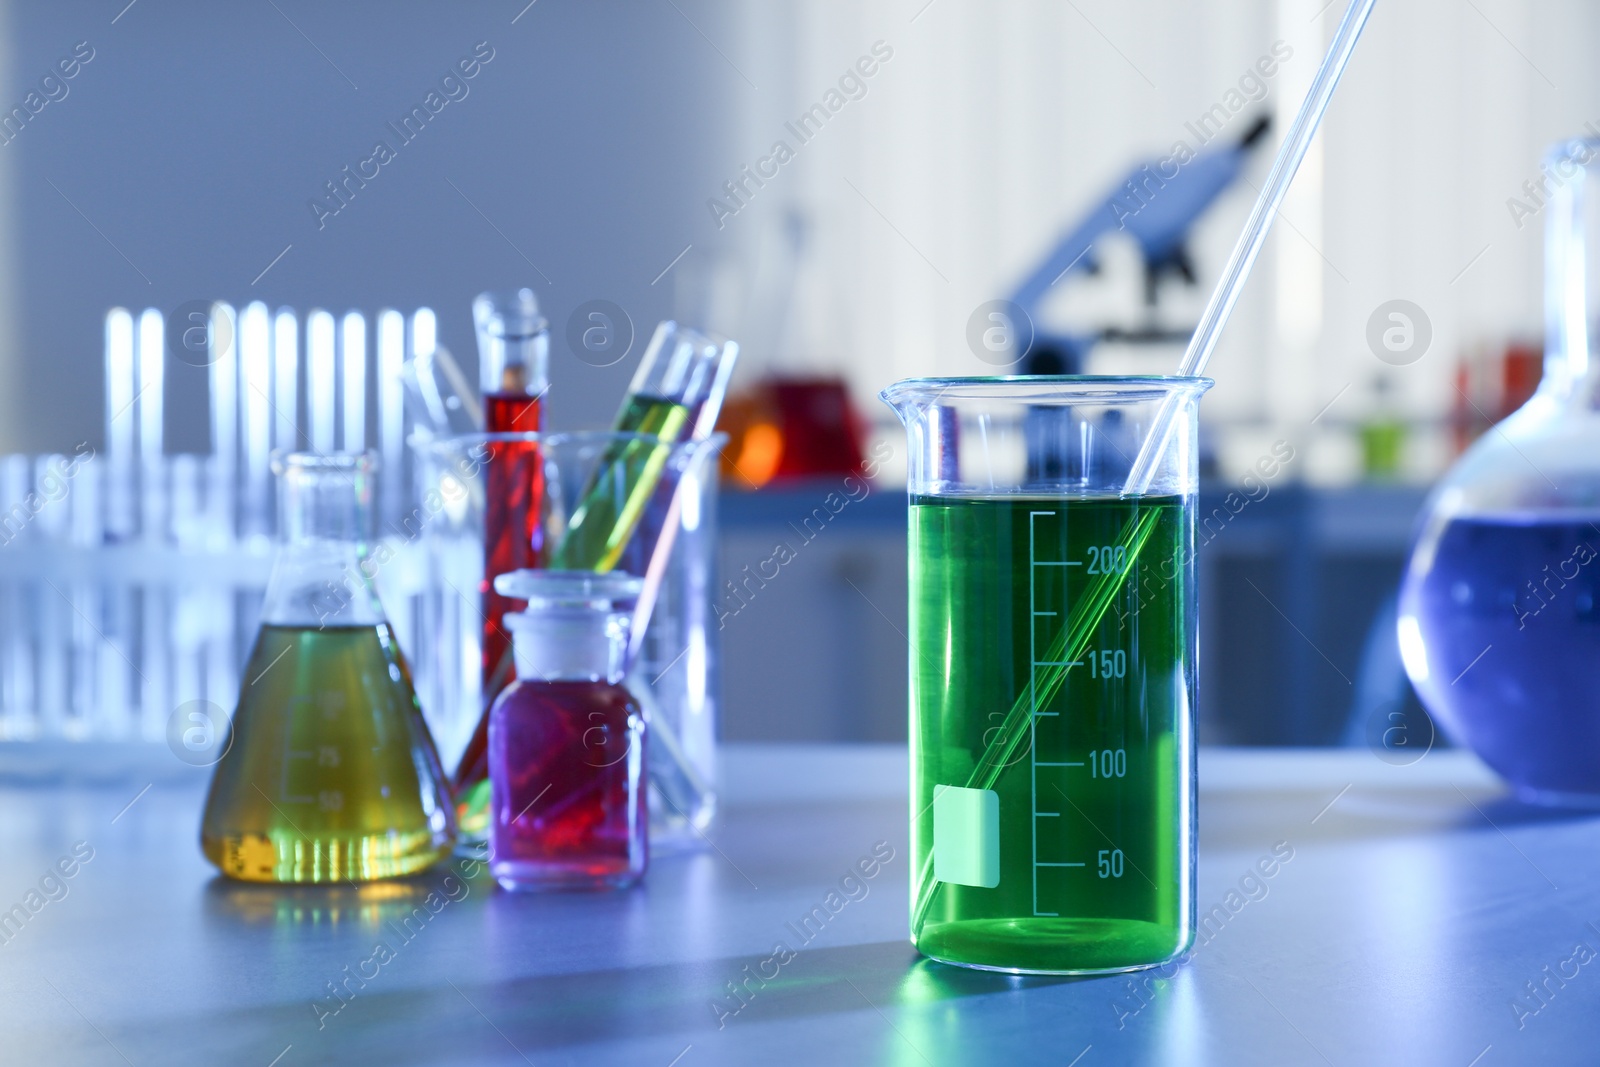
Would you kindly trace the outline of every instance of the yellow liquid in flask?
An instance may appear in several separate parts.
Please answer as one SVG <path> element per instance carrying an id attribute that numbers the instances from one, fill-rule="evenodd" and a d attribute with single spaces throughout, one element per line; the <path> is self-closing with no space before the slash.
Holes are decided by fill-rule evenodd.
<path id="1" fill-rule="evenodd" d="M 407 875 L 426 868 L 450 853 L 456 834 L 454 813 L 442 766 L 420 710 L 409 673 L 386 623 L 318 628 L 263 624 L 244 676 L 228 749 L 216 768 L 202 820 L 202 853 L 228 877 L 251 881 L 301 883 L 356 881 Z"/>

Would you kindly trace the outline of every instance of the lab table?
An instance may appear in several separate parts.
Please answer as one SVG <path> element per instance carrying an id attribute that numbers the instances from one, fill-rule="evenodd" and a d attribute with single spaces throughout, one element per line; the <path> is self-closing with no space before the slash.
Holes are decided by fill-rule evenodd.
<path id="1" fill-rule="evenodd" d="M 609 894 L 508 895 L 464 859 L 409 880 L 350 887 L 276 888 L 223 881 L 203 862 L 195 842 L 204 771 L 167 781 L 51 782 L 0 786 L 0 904 L 13 918 L 0 928 L 0 1063 L 121 1065 L 504 1064 L 700 1067 L 706 1064 L 1337 1064 L 1472 1065 L 1596 1062 L 1600 1024 L 1600 817 L 1519 806 L 1470 753 L 1436 750 L 1411 763 L 1386 750 L 1203 750 L 1198 900 L 1205 931 L 1184 963 L 1161 971 L 1087 978 L 1019 977 L 954 968 L 921 959 L 907 942 L 907 757 L 900 746 L 730 745 L 723 755 L 724 812 L 701 849 L 655 858 L 644 886 Z"/>

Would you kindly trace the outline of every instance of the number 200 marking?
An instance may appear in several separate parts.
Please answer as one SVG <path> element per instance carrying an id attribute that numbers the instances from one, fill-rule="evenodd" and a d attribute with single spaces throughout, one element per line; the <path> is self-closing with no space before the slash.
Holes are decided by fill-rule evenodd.
<path id="1" fill-rule="evenodd" d="M 1089 563 L 1086 574 L 1112 574 L 1121 573 L 1126 567 L 1126 547 L 1120 545 L 1088 546 Z"/>

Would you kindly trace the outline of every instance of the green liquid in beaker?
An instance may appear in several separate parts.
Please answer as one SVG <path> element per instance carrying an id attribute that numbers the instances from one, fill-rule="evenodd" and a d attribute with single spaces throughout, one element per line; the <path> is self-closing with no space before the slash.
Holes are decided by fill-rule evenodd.
<path id="1" fill-rule="evenodd" d="M 621 441 L 608 445 L 548 565 L 553 569 L 610 570 L 622 555 L 657 485 L 676 442 L 686 427 L 691 410 L 683 405 L 660 397 L 630 395 L 614 425 L 615 432 L 652 435 L 660 441 L 641 439 Z"/>
<path id="2" fill-rule="evenodd" d="M 1194 818 L 1189 802 L 1192 768 L 1178 761 L 1193 722 L 1193 666 L 1183 656 L 1193 625 L 1192 518 L 1178 497 L 912 497 L 910 509 L 910 586 L 913 897 L 912 938 L 920 951 L 937 959 L 1005 970 L 1046 972 L 1119 970 L 1163 962 L 1186 948 L 1192 935 L 1191 866 L 1180 827 Z M 956 787 L 936 805 L 936 787 Z"/>
<path id="3" fill-rule="evenodd" d="M 263 625 L 244 675 L 229 747 L 216 769 L 202 824 L 202 851 L 224 874 L 247 881 L 328 882 L 392 877 L 417 872 L 450 853 L 456 829 L 442 767 L 420 712 L 409 674 L 386 623 L 374 625 L 318 628 Z"/>

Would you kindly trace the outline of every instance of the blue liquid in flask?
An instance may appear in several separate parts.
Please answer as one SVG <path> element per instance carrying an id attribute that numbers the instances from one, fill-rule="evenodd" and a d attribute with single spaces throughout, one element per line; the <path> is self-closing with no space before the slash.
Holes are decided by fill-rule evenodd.
<path id="1" fill-rule="evenodd" d="M 1600 515 L 1514 513 L 1451 519 L 1439 534 L 1429 561 L 1426 542 L 1415 553 L 1401 596 L 1401 643 L 1412 678 L 1432 714 L 1454 739 L 1469 744 L 1526 799 L 1600 807 L 1600 552 Z"/>

